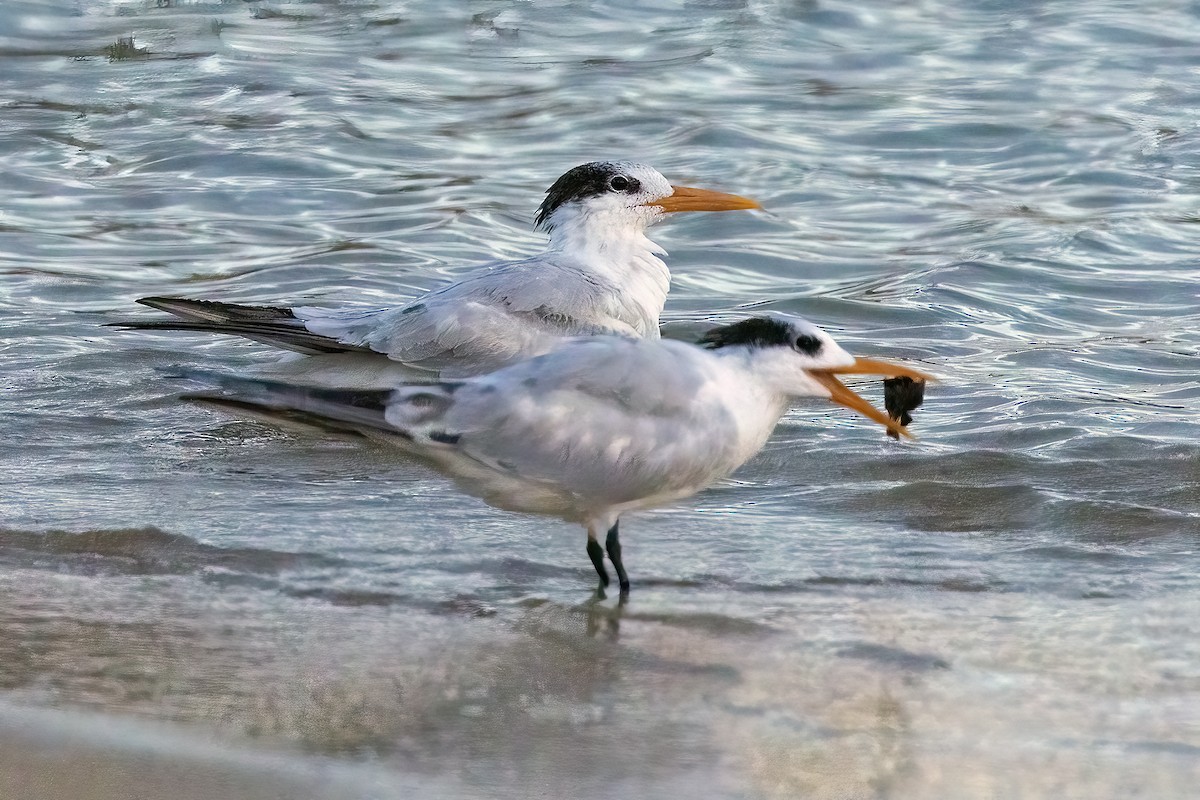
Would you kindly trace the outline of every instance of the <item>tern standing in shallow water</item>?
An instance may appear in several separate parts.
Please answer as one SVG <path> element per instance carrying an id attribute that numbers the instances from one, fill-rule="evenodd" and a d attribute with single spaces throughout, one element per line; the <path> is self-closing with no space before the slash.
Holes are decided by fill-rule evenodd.
<path id="1" fill-rule="evenodd" d="M 201 375 L 217 382 L 221 390 L 184 395 L 188 399 L 271 421 L 305 423 L 395 441 L 456 481 L 462 489 L 502 509 L 555 516 L 587 527 L 587 550 L 604 589 L 609 580 L 603 557 L 606 549 L 624 593 L 630 584 L 621 556 L 618 526 L 622 514 L 683 499 L 725 478 L 760 450 L 793 398 L 820 397 L 856 411 L 904 436 L 907 429 L 839 382 L 840 373 L 927 378 L 921 372 L 892 363 L 852 357 L 822 330 L 796 317 L 773 314 L 712 329 L 697 346 L 677 341 L 607 336 L 571 338 L 551 353 L 473 378 L 376 390 L 316 388 L 254 378 Z"/>
<path id="2" fill-rule="evenodd" d="M 593 162 L 570 169 L 551 186 L 536 215 L 536 225 L 550 235 L 546 251 L 525 260 L 489 263 L 456 282 L 397 308 L 347 309 L 265 307 L 159 297 L 143 298 L 137 302 L 174 314 L 176 319 L 112 323 L 130 329 L 205 331 L 237 335 L 307 354 L 338 354 L 343 367 L 354 355 L 384 355 L 410 369 L 401 375 L 451 378 L 482 373 L 550 351 L 563 336 L 609 334 L 657 338 L 659 318 L 669 289 L 670 272 L 661 258 L 666 253 L 646 236 L 646 228 L 669 213 L 760 208 L 753 200 L 720 192 L 675 186 L 650 166 L 631 162 Z M 291 377 L 303 378 L 339 365 L 319 360 L 286 368 Z M 375 386 L 397 372 L 381 370 L 377 357 L 351 374 L 370 378 Z"/>

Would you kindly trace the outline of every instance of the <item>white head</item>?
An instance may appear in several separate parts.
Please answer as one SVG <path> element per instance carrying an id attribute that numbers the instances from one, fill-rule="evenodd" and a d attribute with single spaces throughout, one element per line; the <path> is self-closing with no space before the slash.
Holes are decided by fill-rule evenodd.
<path id="1" fill-rule="evenodd" d="M 856 358 L 842 348 L 823 330 L 801 318 L 782 314 L 771 314 L 752 318 L 710 330 L 698 344 L 733 355 L 737 354 L 747 359 L 749 367 L 761 381 L 783 395 L 794 397 L 821 397 L 854 410 L 886 426 L 894 433 L 909 435 L 901 423 L 873 406 L 839 381 L 837 374 L 866 374 L 887 377 L 906 377 L 921 381 L 932 380 L 929 376 L 910 368 L 880 360 Z"/>
<path id="2" fill-rule="evenodd" d="M 760 208 L 756 202 L 739 196 L 706 190 L 672 186 L 663 175 L 651 167 L 633 162 L 592 162 L 573 168 L 561 176 L 547 191 L 547 197 L 538 209 L 534 224 L 550 233 L 553 240 L 560 231 L 583 228 L 597 232 L 631 230 L 639 233 L 667 213 L 676 211 L 703 210 L 715 211 Z"/>

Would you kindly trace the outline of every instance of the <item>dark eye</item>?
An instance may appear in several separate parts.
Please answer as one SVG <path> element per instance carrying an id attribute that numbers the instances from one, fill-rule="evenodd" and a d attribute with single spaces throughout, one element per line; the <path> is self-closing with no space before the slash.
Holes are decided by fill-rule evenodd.
<path id="1" fill-rule="evenodd" d="M 810 356 L 814 356 L 820 351 L 822 344 L 820 340 L 814 336 L 805 334 L 800 336 L 795 340 L 794 345 L 795 349 Z"/>
<path id="2" fill-rule="evenodd" d="M 630 187 L 630 180 L 624 176 L 619 175 L 614 177 L 610 181 L 610 188 L 615 191 L 624 191 Z"/>

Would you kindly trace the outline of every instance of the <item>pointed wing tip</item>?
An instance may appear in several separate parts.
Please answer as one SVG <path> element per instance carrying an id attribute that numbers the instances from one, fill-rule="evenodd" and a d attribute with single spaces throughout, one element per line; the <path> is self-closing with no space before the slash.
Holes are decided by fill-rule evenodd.
<path id="1" fill-rule="evenodd" d="M 179 298 L 172 298 L 161 296 L 149 296 L 138 298 L 134 301 L 139 304 L 154 308 L 158 308 L 162 305 L 172 302 L 176 302 Z"/>

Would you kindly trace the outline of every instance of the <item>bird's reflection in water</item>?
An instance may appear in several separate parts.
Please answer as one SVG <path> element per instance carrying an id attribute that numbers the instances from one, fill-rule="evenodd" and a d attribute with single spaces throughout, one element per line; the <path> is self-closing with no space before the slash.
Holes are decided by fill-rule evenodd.
<path id="1" fill-rule="evenodd" d="M 602 604 L 608 597 L 602 588 L 598 588 L 587 602 L 583 606 L 587 616 L 587 636 L 592 637 L 603 634 L 609 641 L 616 641 L 619 635 L 620 620 L 629 597 L 629 592 L 621 592 L 616 606 L 609 606 Z"/>

